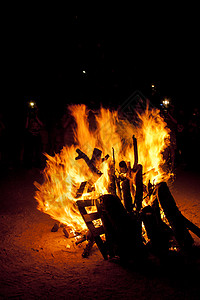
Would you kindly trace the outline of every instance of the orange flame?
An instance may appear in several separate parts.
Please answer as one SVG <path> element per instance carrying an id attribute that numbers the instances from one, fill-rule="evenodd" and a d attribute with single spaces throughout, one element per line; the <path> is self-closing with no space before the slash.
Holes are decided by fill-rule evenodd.
<path id="1" fill-rule="evenodd" d="M 137 139 L 138 147 L 138 163 L 143 165 L 143 175 L 144 184 L 148 184 L 149 180 L 155 183 L 169 179 L 170 175 L 164 172 L 162 168 L 164 161 L 162 153 L 169 143 L 169 130 L 157 109 L 150 110 L 147 108 L 145 112 L 140 115 L 138 113 L 139 121 L 137 127 L 126 120 L 121 119 L 117 111 L 112 111 L 102 108 L 95 114 L 96 128 L 91 130 L 88 118 L 88 111 L 85 105 L 74 105 L 70 107 L 71 113 L 75 120 L 77 125 L 74 131 L 76 145 L 69 147 L 65 146 L 60 153 L 53 157 L 46 154 L 47 159 L 46 166 L 44 170 L 44 184 L 35 183 L 37 189 L 35 197 L 38 203 L 38 209 L 48 214 L 53 218 L 67 225 L 76 230 L 82 230 L 87 228 L 80 214 L 76 205 L 77 198 L 76 193 L 82 182 L 88 182 L 96 188 L 92 191 L 88 193 L 86 189 L 79 199 L 96 199 L 102 194 L 108 193 L 109 175 L 109 165 L 112 160 L 112 150 L 114 147 L 116 169 L 119 168 L 119 162 L 123 160 L 130 163 L 132 168 L 134 161 L 134 151 L 132 138 L 133 134 Z M 76 149 L 78 148 L 90 158 L 92 157 L 93 149 L 97 148 L 102 151 L 103 158 L 108 154 L 111 157 L 98 166 L 101 176 L 96 176 L 82 159 L 76 161 L 77 154 Z"/>

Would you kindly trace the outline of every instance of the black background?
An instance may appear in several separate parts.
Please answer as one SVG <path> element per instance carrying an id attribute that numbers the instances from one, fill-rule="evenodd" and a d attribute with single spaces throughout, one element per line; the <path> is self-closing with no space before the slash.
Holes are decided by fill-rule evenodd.
<path id="1" fill-rule="evenodd" d="M 60 116 L 68 103 L 85 103 L 92 108 L 98 107 L 101 103 L 105 106 L 119 106 L 131 94 L 136 90 L 140 90 L 143 94 L 153 102 L 151 84 L 155 82 L 158 89 L 157 98 L 170 97 L 175 106 L 183 106 L 187 109 L 199 105 L 199 46 L 198 33 L 199 23 L 197 15 L 198 7 L 183 5 L 164 4 L 160 7 L 154 3 L 148 4 L 144 3 L 127 5 L 106 4 L 102 2 L 93 6 L 84 4 L 73 9 L 68 7 L 53 4 L 42 7 L 34 5 L 17 7 L 8 7 L 3 11 L 2 52 L 2 75 L 1 108 L 6 115 L 17 116 L 22 120 L 27 108 L 27 102 L 31 99 L 36 100 L 43 118 L 50 119 L 55 115 Z M 87 74 L 82 74 L 84 69 Z"/>

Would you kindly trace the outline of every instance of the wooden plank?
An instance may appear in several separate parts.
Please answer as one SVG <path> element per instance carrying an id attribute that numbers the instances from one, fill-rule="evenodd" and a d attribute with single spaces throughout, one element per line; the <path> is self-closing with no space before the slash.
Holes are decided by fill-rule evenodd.
<path id="1" fill-rule="evenodd" d="M 134 152 L 134 163 L 133 170 L 136 171 L 138 163 L 138 153 L 137 140 L 133 134 L 133 138 L 132 136 L 133 140 Z"/>
<path id="2" fill-rule="evenodd" d="M 101 253 L 105 260 L 109 259 L 108 258 L 106 245 L 105 244 L 101 238 L 100 235 L 104 234 L 105 232 L 103 225 L 99 226 L 100 227 L 95 227 L 92 221 L 99 219 L 100 219 L 99 213 L 97 212 L 95 212 L 88 214 L 85 208 L 85 207 L 90 206 L 94 206 L 95 204 L 95 200 L 77 200 L 76 202 L 78 206 L 80 212 L 83 218 L 97 245 Z M 90 242 L 88 243 L 92 245 L 92 238 Z"/>
<path id="3" fill-rule="evenodd" d="M 94 237 L 98 236 L 105 233 L 104 227 L 102 225 L 99 227 L 95 227 L 92 222 L 90 222 L 86 223 L 86 224 L 88 228 L 91 232 Z"/>
<path id="4" fill-rule="evenodd" d="M 187 228 L 200 238 L 200 228 L 196 225 L 194 224 L 184 216 L 182 215 L 184 221 Z"/>
<path id="5" fill-rule="evenodd" d="M 167 218 L 173 230 L 176 239 L 180 246 L 186 248 L 191 247 L 194 241 L 187 228 L 186 222 L 185 221 L 175 202 L 175 201 L 166 183 L 167 182 L 162 182 L 158 185 L 157 192 L 158 199 Z"/>
<path id="6" fill-rule="evenodd" d="M 85 208 L 86 207 L 78 207 L 80 212 L 82 216 L 87 214 L 87 212 Z"/>
<path id="7" fill-rule="evenodd" d="M 109 259 L 108 258 L 106 245 L 105 244 L 102 240 L 100 236 L 96 236 L 98 237 L 95 237 L 95 241 L 101 253 L 105 260 Z"/>
<path id="8" fill-rule="evenodd" d="M 142 169 L 142 165 L 138 164 L 140 165 L 137 165 L 137 170 L 136 177 L 135 181 L 136 179 L 136 191 L 134 204 L 136 208 L 136 210 L 139 212 L 140 211 L 142 207 L 143 193 L 143 182 Z"/>
<path id="9" fill-rule="evenodd" d="M 95 228 L 94 233 L 94 237 L 99 236 L 105 233 L 104 227 L 102 225 L 99 227 Z"/>
<path id="10" fill-rule="evenodd" d="M 95 205 L 95 200 L 93 199 L 89 199 L 91 200 L 77 200 L 76 202 L 78 206 L 78 207 L 82 207 L 93 206 Z"/>
<path id="11" fill-rule="evenodd" d="M 99 213 L 97 212 L 92 212 L 94 213 L 90 213 L 82 215 L 83 218 L 86 223 L 88 222 L 92 222 L 94 220 L 100 219 Z"/>

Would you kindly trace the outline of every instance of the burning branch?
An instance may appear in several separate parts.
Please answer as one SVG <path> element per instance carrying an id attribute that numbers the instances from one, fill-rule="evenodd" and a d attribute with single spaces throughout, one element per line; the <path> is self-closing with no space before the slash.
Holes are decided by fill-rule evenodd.
<path id="1" fill-rule="evenodd" d="M 97 179 L 102 176 L 103 173 L 98 169 L 97 170 L 97 166 L 100 167 L 102 162 L 106 161 L 109 157 L 108 153 L 104 158 L 101 158 L 102 151 L 96 148 L 94 148 L 92 157 L 90 160 L 89 158 L 86 154 L 79 149 L 75 149 L 78 154 L 78 156 L 74 159 L 78 160 L 80 159 L 84 159 L 84 160 L 88 166 L 91 172 L 95 175 L 91 180 L 82 182 L 78 190 L 77 191 L 75 199 L 76 198 L 80 198 L 83 193 L 86 187 L 88 188 L 88 192 L 90 192 L 94 190 L 93 186 Z"/>
<path id="2" fill-rule="evenodd" d="M 76 151 L 78 154 L 79 155 L 75 158 L 76 160 L 83 159 L 84 159 L 84 160 L 88 166 L 92 173 L 94 173 L 100 177 L 103 173 L 97 169 L 95 165 L 93 164 L 97 161 L 99 161 L 99 152 L 101 152 L 100 150 L 95 148 L 93 152 L 93 156 L 91 160 L 89 158 L 86 154 L 79 149 L 76 149 Z M 96 157 L 95 158 L 94 152 L 96 153 Z"/>

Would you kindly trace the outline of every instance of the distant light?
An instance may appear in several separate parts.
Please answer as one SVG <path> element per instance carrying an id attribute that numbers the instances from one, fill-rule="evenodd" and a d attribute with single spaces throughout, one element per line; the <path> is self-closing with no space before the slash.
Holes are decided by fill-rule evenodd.
<path id="1" fill-rule="evenodd" d="M 152 84 L 152 88 L 156 87 L 154 86 L 156 85 Z"/>
<path id="2" fill-rule="evenodd" d="M 35 102 L 31 101 L 30 100 L 29 105 L 33 108 L 35 106 Z"/>
<path id="3" fill-rule="evenodd" d="M 86 71 L 84 70 L 81 72 L 84 74 L 86 74 Z"/>
<path id="4" fill-rule="evenodd" d="M 170 103 L 169 99 L 165 98 L 162 102 L 162 103 L 166 108 Z"/>

